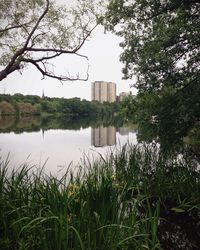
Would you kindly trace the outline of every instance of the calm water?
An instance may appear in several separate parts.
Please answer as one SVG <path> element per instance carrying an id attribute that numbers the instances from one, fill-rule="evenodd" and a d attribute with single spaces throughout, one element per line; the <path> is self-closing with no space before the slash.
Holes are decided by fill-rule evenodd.
<path id="1" fill-rule="evenodd" d="M 137 143 L 136 133 L 133 129 L 125 127 L 105 126 L 101 125 L 94 128 L 90 127 L 84 128 L 81 127 L 75 130 L 71 129 L 40 129 L 37 131 L 23 132 L 23 128 L 20 128 L 20 133 L 12 130 L 8 132 L 0 130 L 0 154 L 3 159 L 5 159 L 9 153 L 10 166 L 19 166 L 24 163 L 28 163 L 30 165 L 36 165 L 41 168 L 46 161 L 45 167 L 46 171 L 56 174 L 62 169 L 66 170 L 67 166 L 71 163 L 75 166 L 86 153 L 89 157 L 98 156 L 98 153 L 105 155 L 108 150 L 117 148 L 124 144 L 128 141 L 132 143 Z"/>

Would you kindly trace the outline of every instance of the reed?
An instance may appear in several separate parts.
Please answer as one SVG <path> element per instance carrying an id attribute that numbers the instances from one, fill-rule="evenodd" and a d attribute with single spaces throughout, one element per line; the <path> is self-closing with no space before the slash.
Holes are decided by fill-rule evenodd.
<path id="1" fill-rule="evenodd" d="M 157 147 L 141 145 L 125 145 L 117 152 L 93 161 L 85 157 L 76 175 L 71 171 L 67 171 L 60 180 L 52 176 L 47 176 L 44 169 L 37 171 L 35 166 L 29 167 L 24 164 L 17 169 L 10 172 L 9 159 L 0 162 L 0 249 L 49 249 L 87 250 L 126 249 L 163 249 L 159 237 L 159 228 L 162 221 L 163 212 L 169 211 L 177 213 L 200 210 L 200 175 L 198 171 L 190 168 L 184 161 L 176 160 L 162 155 Z"/>

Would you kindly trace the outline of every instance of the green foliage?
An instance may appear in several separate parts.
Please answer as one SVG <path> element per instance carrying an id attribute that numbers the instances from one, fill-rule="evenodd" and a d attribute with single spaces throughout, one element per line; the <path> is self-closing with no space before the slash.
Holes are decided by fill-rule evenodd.
<path id="1" fill-rule="evenodd" d="M 179 1 L 143 0 L 130 1 L 126 0 L 114 1 L 109 2 L 107 13 L 104 22 L 105 27 L 123 38 L 123 42 L 119 45 L 124 49 L 120 59 L 124 64 L 123 72 L 125 78 L 132 78 L 134 74 L 137 76 L 137 82 L 133 85 L 138 88 L 139 94 L 135 103 L 125 103 L 124 112 L 131 116 L 144 127 L 145 123 L 150 124 L 154 121 L 158 122 L 158 126 L 153 125 L 153 134 L 157 130 L 159 135 L 164 135 L 169 138 L 169 142 L 174 137 L 181 138 L 185 136 L 198 124 L 200 115 L 200 104 L 199 100 L 200 92 L 199 57 L 200 59 L 199 50 L 200 4 L 198 0 L 191 1 L 183 0 Z"/>
<path id="2" fill-rule="evenodd" d="M 47 115 L 51 116 L 80 117 L 101 118 L 103 121 L 106 116 L 108 121 L 113 117 L 119 112 L 120 107 L 118 103 L 104 103 L 102 104 L 96 101 L 91 102 L 83 99 L 77 98 L 72 98 L 68 99 L 62 98 L 52 98 L 44 97 L 40 98 L 39 96 L 29 95 L 25 96 L 21 94 L 9 95 L 0 95 L 0 109 L 2 116 L 6 110 L 7 114 L 17 115 L 40 115 L 43 117 Z M 78 123 L 80 127 L 80 122 L 78 122 Z"/>
<path id="3" fill-rule="evenodd" d="M 164 87 L 173 86 L 180 88 L 189 84 L 194 84 L 198 82 L 199 70 L 198 71 L 199 49 L 199 38 L 198 34 L 200 25 L 199 20 L 199 1 L 159 1 L 149 1 L 137 0 L 133 2 L 124 0 L 119 1 L 111 1 L 108 7 L 105 23 L 107 28 L 115 31 L 118 35 L 123 37 L 124 41 L 120 44 L 124 50 L 121 59 L 125 65 L 123 70 L 125 78 L 131 78 L 134 72 L 138 76 L 137 87 L 140 89 L 149 90 L 153 89 L 158 91 Z"/>
<path id="4" fill-rule="evenodd" d="M 134 120 L 135 114 L 137 107 L 135 99 L 135 97 L 134 97 L 130 95 L 127 97 L 123 98 L 123 99 L 120 103 L 120 113 L 123 117 L 124 115 L 126 119 L 130 119 L 130 117 L 133 121 Z"/>
<path id="5" fill-rule="evenodd" d="M 15 108 L 11 105 L 13 104 L 11 104 L 6 101 L 1 101 L 0 104 L 0 115 L 11 115 L 15 114 L 16 110 L 15 112 Z"/>
<path id="6" fill-rule="evenodd" d="M 17 109 L 19 113 L 20 116 L 23 115 L 21 116 L 26 115 L 34 115 L 38 114 L 38 110 L 32 105 L 28 103 L 19 102 L 18 104 L 17 102 Z"/>
<path id="7" fill-rule="evenodd" d="M 0 243 L 1 249 L 56 249 L 60 250 L 67 249 L 100 249 L 104 250 L 113 249 L 165 249 L 161 242 L 166 241 L 167 245 L 174 241 L 174 234 L 165 237 L 165 230 L 162 229 L 163 223 L 169 223 L 167 215 L 172 214 L 174 218 L 173 222 L 180 234 L 180 226 L 175 219 L 180 214 L 191 214 L 190 219 L 192 223 L 193 234 L 199 234 L 195 230 L 199 223 L 193 219 L 197 219 L 200 207 L 200 179 L 199 172 L 192 168 L 182 160 L 171 157 L 166 157 L 160 153 L 158 148 L 143 145 L 131 146 L 126 145 L 119 151 L 99 160 L 91 161 L 86 157 L 79 166 L 79 171 L 76 176 L 68 169 L 65 175 L 60 180 L 52 176 L 47 176 L 44 171 L 23 165 L 18 169 L 11 171 L 8 159 L 0 163 Z M 188 235 L 184 234 L 183 238 L 177 237 L 175 241 L 187 243 L 191 236 L 191 230 Z M 183 231 L 187 230 L 185 225 Z"/>

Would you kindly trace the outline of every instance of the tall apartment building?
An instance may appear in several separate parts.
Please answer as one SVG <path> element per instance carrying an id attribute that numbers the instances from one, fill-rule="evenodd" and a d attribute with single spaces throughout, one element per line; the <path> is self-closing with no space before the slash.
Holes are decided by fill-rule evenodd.
<path id="1" fill-rule="evenodd" d="M 101 103 L 106 102 L 115 102 L 116 100 L 116 84 L 111 82 L 97 81 L 96 81 L 92 83 L 91 94 L 91 98 L 92 102 L 94 100 L 101 102 Z"/>

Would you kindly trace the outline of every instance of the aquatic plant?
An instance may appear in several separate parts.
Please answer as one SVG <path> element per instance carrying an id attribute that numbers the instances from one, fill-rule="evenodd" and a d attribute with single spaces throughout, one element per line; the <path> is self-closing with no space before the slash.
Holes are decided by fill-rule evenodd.
<path id="1" fill-rule="evenodd" d="M 69 170 L 59 180 L 54 176 L 46 176 L 44 168 L 38 169 L 34 166 L 23 165 L 16 169 L 11 170 L 9 158 L 0 161 L 0 249 L 77 249 L 85 250 L 128 249 L 167 249 L 172 242 L 173 236 L 167 238 L 165 234 L 167 226 L 172 226 L 171 219 L 177 227 L 171 227 L 171 234 L 175 233 L 175 229 L 180 228 L 179 217 L 183 223 L 185 218 L 191 220 L 195 237 L 191 237 L 188 233 L 182 230 L 176 239 L 176 250 L 184 241 L 188 249 L 195 249 L 200 239 L 197 237 L 199 230 L 198 226 L 200 205 L 200 175 L 198 170 L 192 168 L 181 159 L 173 159 L 162 154 L 157 146 L 133 145 L 126 144 L 116 153 L 111 153 L 106 157 L 101 156 L 99 160 L 91 160 L 86 156 L 82 163 L 78 166 L 79 170 L 76 174 Z"/>

